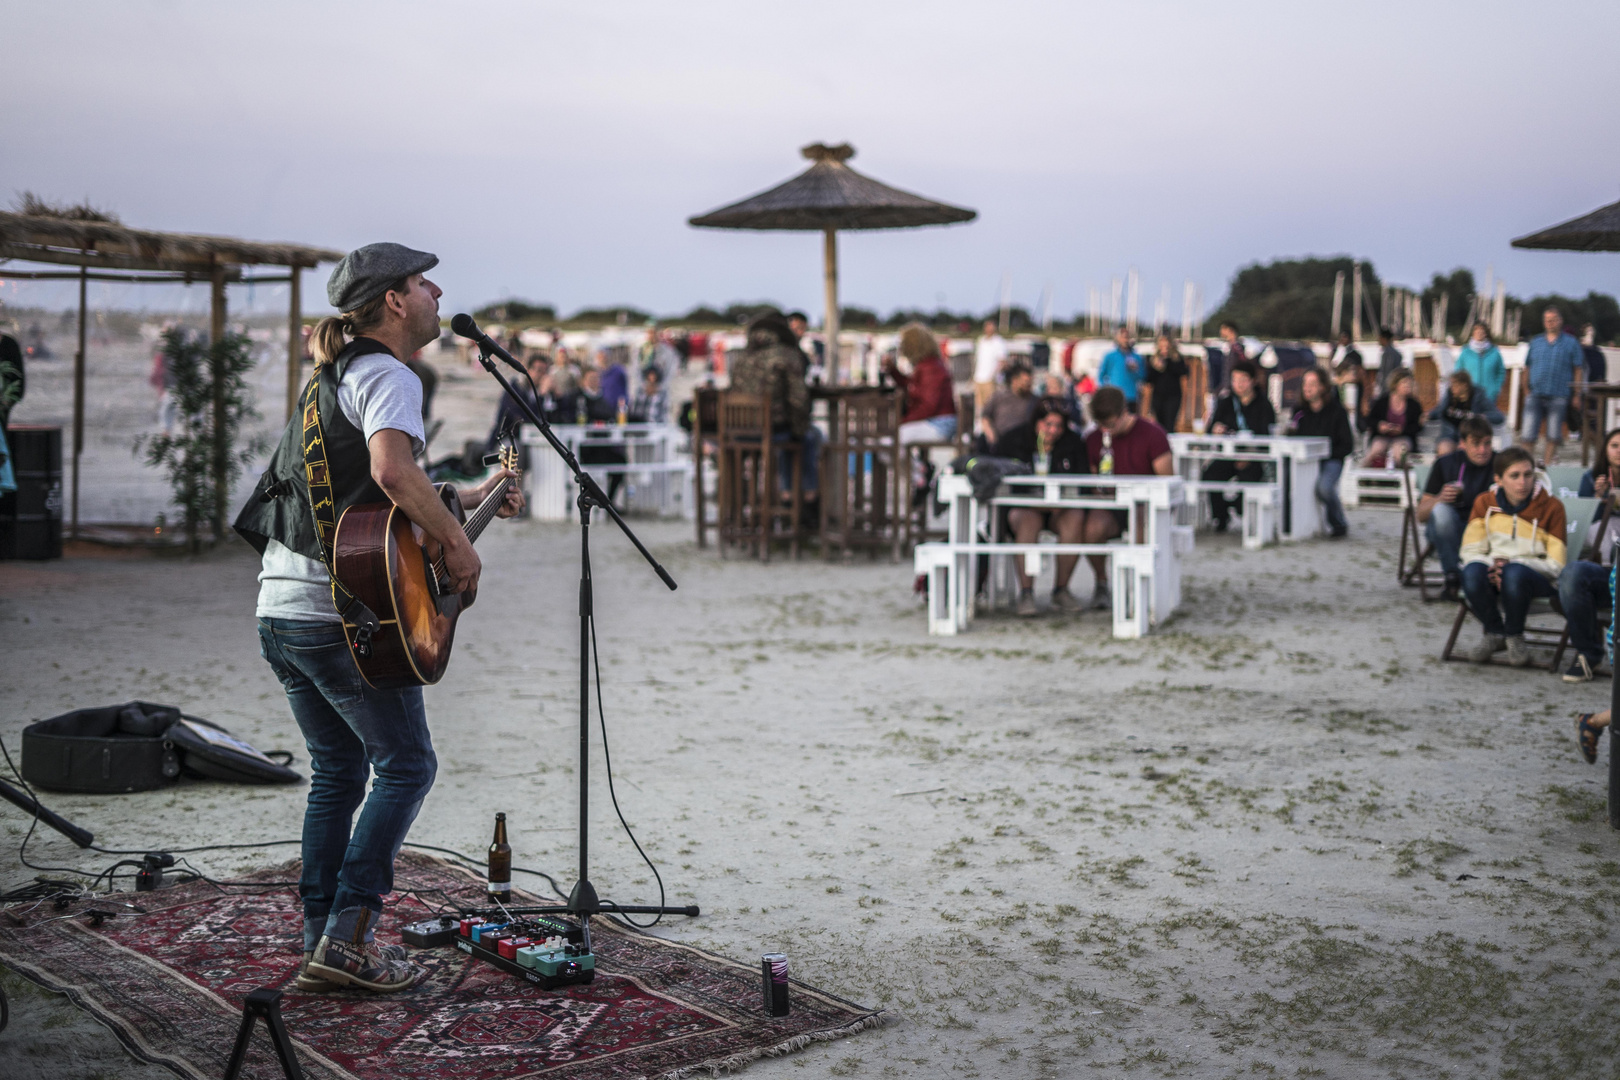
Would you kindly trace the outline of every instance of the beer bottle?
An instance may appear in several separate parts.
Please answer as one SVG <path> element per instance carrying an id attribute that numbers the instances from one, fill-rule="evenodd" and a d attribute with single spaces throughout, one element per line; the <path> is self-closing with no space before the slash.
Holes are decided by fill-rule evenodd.
<path id="1" fill-rule="evenodd" d="M 491 899 L 503 903 L 510 902 L 512 850 L 508 842 L 504 813 L 497 813 L 493 841 L 488 850 L 488 893 Z"/>

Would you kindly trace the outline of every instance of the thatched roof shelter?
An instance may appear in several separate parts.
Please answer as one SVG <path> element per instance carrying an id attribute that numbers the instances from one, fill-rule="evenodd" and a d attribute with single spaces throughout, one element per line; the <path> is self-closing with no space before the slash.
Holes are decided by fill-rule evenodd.
<path id="1" fill-rule="evenodd" d="M 265 265 L 304 269 L 343 258 L 343 251 L 288 243 L 264 243 L 217 236 L 135 229 L 110 220 L 90 220 L 0 212 L 0 258 L 113 270 L 166 272 L 195 275 L 198 280 L 209 280 L 218 266 L 226 267 L 228 279 L 240 278 L 240 267 Z"/>
<path id="2" fill-rule="evenodd" d="M 1620 201 L 1576 218 L 1512 241 L 1514 248 L 1607 252 L 1620 251 Z"/>
<path id="3" fill-rule="evenodd" d="M 801 154 L 813 163 L 807 170 L 784 183 L 736 203 L 688 219 L 693 227 L 762 230 L 823 231 L 824 239 L 825 332 L 827 336 L 829 369 L 836 375 L 839 322 L 836 232 L 843 230 L 895 229 L 966 222 L 975 219 L 976 211 L 939 202 L 883 184 L 846 166 L 856 151 L 846 143 L 831 147 L 817 142 L 801 148 Z"/>
<path id="4" fill-rule="evenodd" d="M 78 536 L 79 460 L 83 450 L 87 284 L 90 280 L 147 283 L 188 283 L 205 280 L 211 284 L 211 337 L 217 341 L 226 331 L 226 283 L 289 283 L 290 289 L 288 332 L 287 416 L 294 415 L 300 384 L 303 346 L 300 271 L 343 258 L 343 251 L 288 243 L 264 243 L 210 235 L 143 230 L 125 226 L 113 216 L 86 206 L 55 207 L 25 193 L 14 212 L 0 211 L 0 264 L 12 260 L 77 267 L 76 271 L 0 271 L 2 277 L 39 280 L 77 280 L 79 284 L 78 348 L 75 356 L 71 486 L 71 535 Z M 286 275 L 244 277 L 244 266 L 287 267 Z M 223 462 L 216 467 L 215 483 L 223 495 L 225 476 Z"/>

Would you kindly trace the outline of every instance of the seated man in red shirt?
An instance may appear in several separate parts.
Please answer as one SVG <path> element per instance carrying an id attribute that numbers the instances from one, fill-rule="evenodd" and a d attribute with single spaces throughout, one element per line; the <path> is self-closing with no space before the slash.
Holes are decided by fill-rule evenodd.
<path id="1" fill-rule="evenodd" d="M 1091 401 L 1091 414 L 1096 426 L 1086 436 L 1088 456 L 1094 472 L 1100 475 L 1173 475 L 1172 448 L 1163 429 L 1151 420 L 1133 414 L 1127 410 L 1124 394 L 1118 387 L 1098 388 Z M 1121 510 L 1094 509 L 1087 512 L 1083 538 L 1084 543 L 1103 543 L 1122 535 L 1128 520 L 1128 512 Z M 1092 602 L 1092 608 L 1110 608 L 1112 603 L 1108 582 L 1106 556 L 1092 554 L 1089 558 L 1097 582 Z"/>

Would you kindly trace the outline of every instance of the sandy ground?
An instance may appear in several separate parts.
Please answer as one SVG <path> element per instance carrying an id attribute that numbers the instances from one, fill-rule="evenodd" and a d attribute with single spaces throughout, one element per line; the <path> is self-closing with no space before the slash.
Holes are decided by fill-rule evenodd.
<path id="1" fill-rule="evenodd" d="M 983 619 L 959 639 L 929 639 L 907 565 L 721 562 L 677 522 L 642 522 L 645 538 L 682 586 L 668 594 L 612 529 L 594 529 L 605 696 L 620 802 L 678 902 L 702 904 L 702 918 L 666 922 L 657 932 L 746 960 L 781 949 L 801 979 L 901 1016 L 895 1026 L 751 1067 L 750 1076 L 1615 1076 L 1620 979 L 1606 921 L 1620 896 L 1620 859 L 1605 820 L 1601 771 L 1578 760 L 1568 717 L 1607 698 L 1608 682 L 1572 688 L 1551 674 L 1438 662 L 1452 613 L 1394 585 L 1395 514 L 1352 512 L 1352 539 L 1246 553 L 1235 539 L 1202 535 L 1186 564 L 1186 606 L 1167 628 L 1140 642 L 1114 642 L 1102 616 Z M 302 749 L 278 684 L 256 653 L 252 554 L 238 544 L 203 557 L 77 557 L 50 564 L 0 564 L 0 735 L 14 754 L 28 719 L 135 697 L 179 703 L 269 748 Z M 482 599 L 464 621 L 450 675 L 427 695 L 441 771 L 411 838 L 472 852 L 486 844 L 494 811 L 507 812 L 518 862 L 573 878 L 576 531 L 527 521 L 490 528 Z M 303 791 L 187 783 L 171 790 L 112 798 L 53 796 L 53 806 L 119 848 L 294 837 Z M 65 1001 L 30 990 L 14 994 L 12 1028 L 0 1037 L 8 1077 L 153 1076 Z M 599 755 L 593 769 L 593 880 L 620 901 L 657 901 L 656 887 L 612 818 Z M 482 435 L 484 389 L 473 381 L 446 383 L 454 423 Z M 37 861 L 102 868 L 48 835 L 29 847 Z M 234 873 L 281 857 L 280 853 L 195 859 L 209 872 Z M 5 844 L 20 840 L 26 820 L 0 807 Z M 32 875 L 5 851 L 0 879 L 12 885 Z"/>

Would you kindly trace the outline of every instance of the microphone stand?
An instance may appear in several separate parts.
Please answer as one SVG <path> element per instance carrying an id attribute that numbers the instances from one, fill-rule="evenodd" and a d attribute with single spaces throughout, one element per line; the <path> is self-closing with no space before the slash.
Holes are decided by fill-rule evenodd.
<path id="1" fill-rule="evenodd" d="M 581 574 L 579 608 L 580 632 L 579 657 L 580 684 L 578 877 L 565 905 L 504 909 L 510 914 L 569 915 L 579 920 L 588 951 L 590 942 L 589 917 L 606 911 L 612 913 L 699 916 L 697 905 L 680 907 L 625 905 L 600 899 L 588 873 L 588 777 L 590 734 L 590 669 L 591 625 L 594 613 L 589 539 L 592 508 L 601 508 L 608 514 L 670 590 L 678 588 L 676 582 L 636 536 L 591 475 L 584 472 L 571 450 L 556 436 L 549 423 L 519 394 L 491 360 L 489 346 L 479 341 L 479 360 L 530 423 L 534 424 L 571 471 L 580 490 L 577 499 L 581 529 Z"/>

